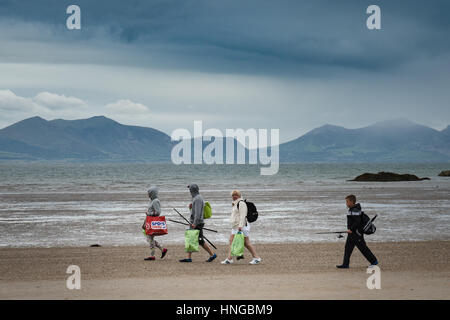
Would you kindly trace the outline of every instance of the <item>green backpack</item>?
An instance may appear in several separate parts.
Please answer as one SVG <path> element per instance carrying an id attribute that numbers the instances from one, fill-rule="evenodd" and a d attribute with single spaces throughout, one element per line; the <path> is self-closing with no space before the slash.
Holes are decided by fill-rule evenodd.
<path id="1" fill-rule="evenodd" d="M 207 201 L 206 200 L 204 207 L 204 219 L 208 219 L 211 218 L 212 214 L 212 209 L 210 203 Z"/>
<path id="2" fill-rule="evenodd" d="M 210 204 L 207 200 L 204 204 L 203 218 L 206 219 L 207 219 L 211 218 L 212 214 L 212 209 Z M 191 208 L 190 210 L 192 210 Z"/>

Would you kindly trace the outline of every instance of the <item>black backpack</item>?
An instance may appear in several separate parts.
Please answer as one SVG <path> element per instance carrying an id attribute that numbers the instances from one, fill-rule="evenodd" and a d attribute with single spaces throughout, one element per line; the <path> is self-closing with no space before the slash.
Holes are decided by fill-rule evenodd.
<path id="1" fill-rule="evenodd" d="M 258 212 L 256 207 L 254 203 L 247 201 L 247 199 L 246 199 L 238 202 L 237 207 L 239 210 L 239 202 L 243 201 L 246 203 L 248 211 L 247 210 L 247 215 L 246 217 L 248 222 L 251 223 L 256 221 L 258 217 Z"/>
<path id="2" fill-rule="evenodd" d="M 371 219 L 368 215 L 363 212 L 361 212 L 361 223 L 363 227 L 363 233 L 367 235 L 371 235 L 371 234 L 375 233 L 376 229 L 375 224 L 374 226 L 373 221 L 376 219 L 377 215 L 376 215 Z"/>

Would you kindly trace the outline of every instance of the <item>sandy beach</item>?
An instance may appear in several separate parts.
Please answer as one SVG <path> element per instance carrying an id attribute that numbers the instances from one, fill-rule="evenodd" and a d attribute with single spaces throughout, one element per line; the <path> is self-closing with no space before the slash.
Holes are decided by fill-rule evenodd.
<path id="1" fill-rule="evenodd" d="M 334 243 L 256 244 L 263 261 L 261 265 L 252 266 L 248 264 L 250 257 L 246 251 L 246 259 L 226 266 L 219 263 L 226 255 L 227 246 L 219 246 L 217 260 L 213 263 L 205 263 L 206 253 L 202 251 L 194 255 L 194 263 L 181 265 L 177 260 L 184 256 L 184 247 L 170 245 L 168 255 L 164 260 L 143 261 L 149 249 L 145 246 L 115 247 L 15 248 L 0 248 L 0 299 L 450 299 L 450 241 L 409 242 L 388 242 L 368 243 L 380 260 L 381 278 L 381 289 L 367 289 L 366 282 L 369 276 L 366 272 L 367 263 L 358 251 L 354 252 L 349 270 L 336 270 L 335 265 L 341 262 L 344 242 L 338 240 Z M 81 270 L 81 290 L 66 289 L 67 270 L 68 265 L 78 265 Z"/>

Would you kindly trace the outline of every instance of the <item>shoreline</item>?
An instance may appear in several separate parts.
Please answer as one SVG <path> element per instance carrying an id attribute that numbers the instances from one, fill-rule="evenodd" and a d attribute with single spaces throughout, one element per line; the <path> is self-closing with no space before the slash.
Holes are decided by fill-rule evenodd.
<path id="1" fill-rule="evenodd" d="M 71 249 L 104 248 L 147 248 L 149 245 L 141 244 L 106 245 L 98 243 L 99 247 L 91 247 L 91 245 L 83 246 L 78 245 L 70 246 L 66 245 L 58 246 L 47 246 L 49 247 L 41 246 L 8 246 L 0 247 L 0 254 L 2 250 L 21 250 L 38 249 L 36 250 L 45 249 Z M 328 244 L 332 245 L 338 242 L 344 246 L 346 234 L 342 233 L 345 237 L 340 240 L 336 239 L 336 241 L 288 241 L 258 242 L 252 243 L 255 245 L 289 245 Z M 416 240 L 389 240 L 385 241 L 375 240 L 371 240 L 369 236 L 365 236 L 365 239 L 368 244 L 373 243 L 371 244 L 413 243 L 447 242 L 450 243 L 450 239 L 438 239 Z M 167 247 L 183 247 L 185 243 L 174 244 L 171 240 Z M 216 246 L 221 247 L 229 245 L 219 241 L 213 241 Z M 93 243 L 92 245 L 97 245 L 97 243 Z"/>
<path id="2" fill-rule="evenodd" d="M 0 248 L 0 299 L 195 299 L 306 299 L 450 299 L 450 241 L 378 242 L 368 241 L 368 245 L 380 261 L 381 277 L 381 290 L 369 290 L 366 285 L 368 264 L 357 249 L 353 252 L 350 270 L 336 270 L 335 265 L 341 263 L 344 247 L 343 242 L 271 244 L 255 243 L 256 249 L 263 260 L 261 265 L 251 266 L 249 252 L 245 251 L 245 260 L 237 261 L 232 265 L 219 264 L 226 257 L 227 245 L 218 245 L 218 259 L 212 263 L 204 263 L 207 255 L 203 250 L 193 254 L 193 263 L 183 265 L 177 261 L 185 256 L 183 245 L 170 245 L 167 257 L 162 260 L 157 256 L 157 261 L 143 261 L 149 250 L 147 246 L 73 247 L 45 248 Z M 81 272 L 81 290 L 67 290 L 66 281 L 69 276 L 66 272 L 68 265 L 79 265 Z"/>

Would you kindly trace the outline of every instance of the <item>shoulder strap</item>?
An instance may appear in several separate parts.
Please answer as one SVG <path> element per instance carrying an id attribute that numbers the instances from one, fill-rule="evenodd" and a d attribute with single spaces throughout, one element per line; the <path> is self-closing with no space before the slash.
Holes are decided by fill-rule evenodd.
<path id="1" fill-rule="evenodd" d="M 242 200 L 238 201 L 237 205 L 238 211 L 239 209 L 239 203 L 242 202 L 246 202 L 246 198 L 245 200 Z M 245 218 L 246 220 L 246 227 L 248 223 L 247 221 L 247 217 Z"/>

